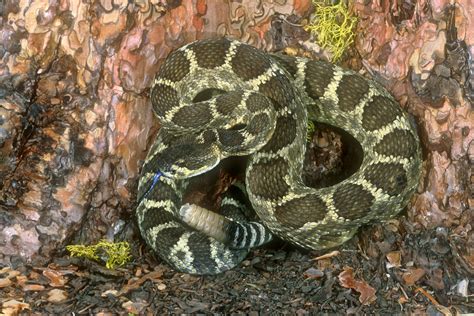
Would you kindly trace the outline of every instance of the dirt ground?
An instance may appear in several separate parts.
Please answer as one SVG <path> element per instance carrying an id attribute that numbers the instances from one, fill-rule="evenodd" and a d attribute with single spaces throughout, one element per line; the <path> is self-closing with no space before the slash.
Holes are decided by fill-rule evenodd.
<path id="1" fill-rule="evenodd" d="M 167 265 L 161 264 L 137 241 L 133 253 L 133 261 L 121 269 L 109 270 L 96 263 L 66 256 L 55 258 L 49 265 L 40 267 L 28 265 L 2 269 L 0 276 L 0 295 L 3 301 L 3 313 L 22 310 L 21 314 L 43 315 L 88 314 L 106 315 L 121 314 L 146 314 L 150 315 L 204 313 L 293 314 L 303 315 L 316 313 L 339 314 L 401 314 L 458 315 L 474 311 L 474 303 L 467 293 L 472 293 L 472 270 L 458 252 L 466 246 L 460 237 L 450 237 L 444 229 L 419 232 L 403 216 L 385 225 L 378 225 L 363 230 L 358 236 L 326 258 L 318 259 L 319 253 L 298 251 L 279 241 L 270 247 L 254 250 L 239 267 L 218 276 L 193 276 L 172 271 Z M 10 280 L 10 286 L 4 287 L 5 280 Z"/>

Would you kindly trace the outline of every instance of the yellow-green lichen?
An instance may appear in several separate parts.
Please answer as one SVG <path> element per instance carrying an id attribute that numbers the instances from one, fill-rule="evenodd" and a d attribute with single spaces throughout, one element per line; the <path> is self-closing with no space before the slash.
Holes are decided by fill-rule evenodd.
<path id="1" fill-rule="evenodd" d="M 315 7 L 314 21 L 307 25 L 305 29 L 317 36 L 318 45 L 329 50 L 332 54 L 332 61 L 336 61 L 339 60 L 346 48 L 353 43 L 355 37 L 354 28 L 357 22 L 357 18 L 351 15 L 349 10 L 346 6 L 343 1 L 339 1 L 339 3 L 332 5 L 327 1 L 323 1 L 313 0 Z"/>
<path id="2" fill-rule="evenodd" d="M 108 269 L 113 269 L 116 267 L 121 266 L 127 263 L 131 259 L 130 252 L 130 245 L 126 242 L 122 242 L 112 243 L 105 240 L 101 240 L 95 245 L 69 245 L 65 247 L 70 253 L 71 257 L 75 256 L 78 257 L 83 257 L 97 261 L 103 261 Z"/>
<path id="3" fill-rule="evenodd" d="M 313 121 L 309 120 L 308 119 L 307 126 L 307 138 L 306 136 L 307 142 L 310 142 L 315 131 L 315 125 Z"/>

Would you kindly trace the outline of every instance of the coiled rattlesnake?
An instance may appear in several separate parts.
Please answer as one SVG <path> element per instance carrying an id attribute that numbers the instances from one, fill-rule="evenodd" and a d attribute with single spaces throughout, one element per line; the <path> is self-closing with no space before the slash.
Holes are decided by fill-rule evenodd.
<path id="1" fill-rule="evenodd" d="M 231 268 L 243 259 L 250 246 L 261 244 L 269 239 L 267 228 L 274 234 L 297 245 L 312 249 L 322 249 L 336 246 L 351 238 L 360 226 L 371 221 L 380 221 L 394 216 L 405 206 L 417 186 L 421 165 L 420 147 L 416 131 L 408 116 L 381 86 L 352 71 L 344 70 L 330 63 L 278 55 L 269 55 L 253 47 L 236 41 L 221 38 L 194 42 L 182 47 L 170 54 L 157 75 L 152 88 L 151 98 L 154 110 L 162 126 L 144 164 L 139 186 L 138 223 L 144 239 L 161 257 L 178 270 L 200 274 L 214 274 Z M 253 208 L 264 225 L 211 215 L 204 210 L 181 205 L 187 178 L 210 170 L 225 157 L 250 154 L 245 180 L 247 194 Z M 308 116 L 312 119 L 346 130 L 363 148 L 363 158 L 359 169 L 348 178 L 332 186 L 319 189 L 307 187 L 301 179 Z M 202 223 L 202 218 L 219 223 L 223 237 L 216 239 L 213 229 Z M 239 206 L 229 200 L 223 206 Z M 203 97 L 201 91 L 206 91 L 211 96 Z"/>

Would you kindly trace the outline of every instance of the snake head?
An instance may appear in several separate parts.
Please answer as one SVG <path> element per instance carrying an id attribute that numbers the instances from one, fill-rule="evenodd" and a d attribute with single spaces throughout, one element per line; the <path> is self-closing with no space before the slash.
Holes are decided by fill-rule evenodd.
<path id="1" fill-rule="evenodd" d="M 210 144 L 181 144 L 164 149 L 157 158 L 157 166 L 163 175 L 163 176 L 178 179 L 188 178 L 202 174 L 214 168 L 221 161 L 221 156 L 217 146 Z"/>

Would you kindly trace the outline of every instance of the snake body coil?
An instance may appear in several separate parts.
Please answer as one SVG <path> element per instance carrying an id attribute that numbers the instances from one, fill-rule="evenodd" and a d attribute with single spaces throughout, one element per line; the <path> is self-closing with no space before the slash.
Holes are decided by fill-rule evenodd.
<path id="1" fill-rule="evenodd" d="M 416 131 L 408 116 L 381 86 L 352 71 L 342 69 L 330 63 L 280 55 L 269 55 L 251 46 L 223 38 L 191 43 L 171 53 L 157 75 L 152 88 L 151 98 L 154 110 L 162 126 L 145 162 L 139 184 L 139 196 L 143 196 L 137 208 L 138 223 L 144 239 L 161 257 L 178 270 L 198 274 L 214 274 L 232 268 L 244 258 L 249 250 L 213 238 L 207 233 L 193 229 L 182 221 L 182 197 L 188 178 L 208 171 L 223 159 L 230 156 L 250 155 L 245 182 L 247 194 L 253 208 L 264 226 L 246 226 L 240 230 L 224 228 L 238 243 L 247 237 L 253 240 L 252 246 L 265 239 L 265 227 L 283 239 L 308 249 L 323 249 L 339 245 L 352 237 L 360 226 L 372 221 L 381 221 L 394 216 L 405 206 L 417 186 L 421 165 L 420 147 Z M 316 189 L 306 186 L 301 177 L 308 119 L 331 125 L 348 132 L 360 145 L 364 154 L 359 169 L 348 178 L 332 186 Z M 225 199 L 228 207 L 236 207 L 235 203 Z M 159 170 L 164 175 L 157 179 L 155 175 Z M 230 223 L 238 223 L 239 219 L 230 219 Z M 150 190 L 154 178 L 156 183 Z"/>

